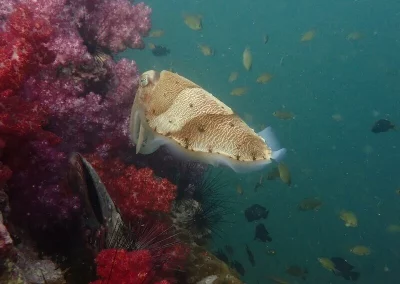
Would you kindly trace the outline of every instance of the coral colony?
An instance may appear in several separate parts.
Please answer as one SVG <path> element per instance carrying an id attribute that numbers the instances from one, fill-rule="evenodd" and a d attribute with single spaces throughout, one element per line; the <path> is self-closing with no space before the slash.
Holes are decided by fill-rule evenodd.
<path id="1" fill-rule="evenodd" d="M 201 164 L 176 161 L 162 149 L 144 159 L 136 154 L 128 138 L 128 120 L 139 78 L 136 63 L 128 59 L 114 60 L 114 55 L 128 48 L 144 48 L 142 37 L 147 35 L 151 26 L 151 9 L 143 3 L 133 4 L 127 0 L 0 0 L 0 283 L 156 283 L 160 284 L 175 283 L 186 273 L 184 283 L 195 283 L 218 272 L 232 283 L 240 283 L 237 273 L 196 245 L 188 229 L 181 229 L 178 221 L 172 219 L 176 195 L 190 195 L 195 189 L 200 190 L 205 169 Z M 108 228 L 103 209 L 107 206 L 106 200 L 113 200 L 114 216 L 118 217 L 114 228 Z M 76 257 L 83 251 L 91 261 L 72 262 L 72 251 Z M 75 265 L 86 272 L 74 277 Z M 70 244 L 78 238 L 84 241 Z M 188 263 L 192 264 L 190 269 L 185 269 Z M 204 211 L 199 206 L 198 215 Z"/>

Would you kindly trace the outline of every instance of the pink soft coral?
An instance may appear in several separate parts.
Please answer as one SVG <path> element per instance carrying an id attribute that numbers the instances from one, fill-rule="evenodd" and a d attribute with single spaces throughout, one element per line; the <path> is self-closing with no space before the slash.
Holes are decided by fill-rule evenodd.
<path id="1" fill-rule="evenodd" d="M 96 0 L 95 7 L 88 17 L 86 22 L 90 34 L 93 34 L 96 41 L 100 46 L 105 47 L 114 52 L 124 51 L 127 47 L 136 48 L 143 48 L 142 36 L 147 34 L 149 30 L 151 9 L 143 3 L 140 3 L 134 6 L 125 0 Z"/>

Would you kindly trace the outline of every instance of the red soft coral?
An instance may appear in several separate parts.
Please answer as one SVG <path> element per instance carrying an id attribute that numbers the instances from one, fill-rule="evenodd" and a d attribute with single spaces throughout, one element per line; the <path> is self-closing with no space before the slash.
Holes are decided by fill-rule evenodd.
<path id="1" fill-rule="evenodd" d="M 53 31 L 50 24 L 42 18 L 34 16 L 31 10 L 25 5 L 18 5 L 10 16 L 7 25 L 6 32 L 0 33 L 0 92 L 10 89 L 15 90 L 19 89 L 30 74 L 36 70 L 40 64 L 49 64 L 54 61 L 55 55 L 48 50 L 44 45 L 50 38 Z"/>
<path id="2" fill-rule="evenodd" d="M 131 219 L 135 217 L 144 217 L 146 213 L 153 211 L 166 212 L 170 212 L 171 202 L 176 198 L 176 186 L 169 182 L 168 180 L 155 177 L 153 171 L 148 168 L 137 169 L 133 166 L 127 166 L 118 159 L 111 160 L 106 162 L 98 156 L 92 155 L 87 158 L 96 170 L 125 218 Z"/>
<path id="3" fill-rule="evenodd" d="M 4 183 L 11 178 L 12 174 L 12 171 L 6 166 L 1 163 L 3 162 L 0 162 L 0 189 L 2 188 Z"/>
<path id="4" fill-rule="evenodd" d="M 133 251 L 129 252 L 125 250 L 111 249 L 100 251 L 96 258 L 97 270 L 97 275 L 104 280 L 97 280 L 91 284 L 95 284 L 113 283 L 118 284 L 137 284 L 148 283 L 149 277 L 152 272 L 152 260 L 150 252 L 146 250 Z"/>
<path id="5" fill-rule="evenodd" d="M 46 126 L 48 113 L 46 109 L 42 107 L 39 102 L 29 102 L 18 96 L 4 96 L 0 93 L 0 149 L 1 153 L 0 172 L 0 185 L 12 177 L 8 182 L 11 197 L 18 210 L 13 211 L 15 217 L 28 222 L 35 220 L 34 224 L 41 228 L 50 225 L 50 219 L 54 222 L 64 221 L 70 217 L 69 213 L 78 211 L 79 203 L 76 197 L 71 197 L 66 186 L 61 186 L 58 171 L 66 160 L 66 155 L 53 148 L 60 143 L 61 139 L 53 133 L 42 129 Z"/>

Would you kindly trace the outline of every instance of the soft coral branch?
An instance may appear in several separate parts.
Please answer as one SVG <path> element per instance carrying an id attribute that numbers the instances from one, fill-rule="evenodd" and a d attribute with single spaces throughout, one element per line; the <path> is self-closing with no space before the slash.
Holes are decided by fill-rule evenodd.
<path id="1" fill-rule="evenodd" d="M 147 213 L 154 212 L 169 212 L 171 208 L 171 204 L 176 195 L 176 186 L 171 183 L 166 179 L 162 179 L 155 176 L 152 170 L 148 168 L 136 169 L 133 165 L 127 166 L 118 159 L 105 161 L 99 155 L 88 155 L 88 160 L 96 170 L 124 217 L 131 220 L 137 217 L 144 217 Z"/>

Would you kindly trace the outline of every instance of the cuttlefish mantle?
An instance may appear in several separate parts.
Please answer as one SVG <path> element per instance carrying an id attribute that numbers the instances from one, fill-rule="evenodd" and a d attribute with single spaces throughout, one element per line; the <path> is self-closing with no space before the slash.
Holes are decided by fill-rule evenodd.
<path id="1" fill-rule="evenodd" d="M 150 154 L 157 150 L 160 146 L 165 145 L 175 154 L 183 158 L 203 162 L 214 166 L 223 165 L 231 168 L 236 172 L 248 172 L 258 170 L 274 161 L 280 162 L 285 155 L 286 149 L 280 147 L 279 143 L 270 126 L 258 133 L 251 128 L 230 108 L 204 89 L 191 81 L 177 74 L 165 70 L 160 72 L 151 70 L 143 73 L 140 80 L 140 85 L 137 92 L 131 112 L 130 123 L 130 138 L 136 146 L 136 152 L 142 154 Z"/>

